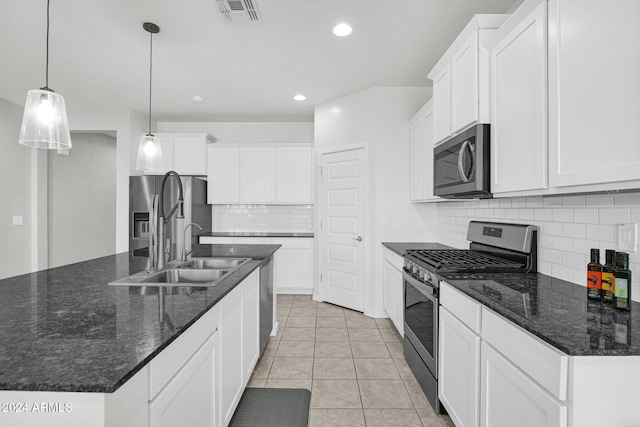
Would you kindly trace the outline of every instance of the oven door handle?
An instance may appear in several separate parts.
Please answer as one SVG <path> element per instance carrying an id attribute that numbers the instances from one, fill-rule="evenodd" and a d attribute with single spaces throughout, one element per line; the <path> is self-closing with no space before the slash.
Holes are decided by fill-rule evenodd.
<path id="1" fill-rule="evenodd" d="M 407 273 L 403 271 L 403 276 L 404 280 L 417 289 L 428 298 L 433 301 L 437 303 L 439 296 L 438 288 L 434 286 L 421 282 L 417 280 Z"/>

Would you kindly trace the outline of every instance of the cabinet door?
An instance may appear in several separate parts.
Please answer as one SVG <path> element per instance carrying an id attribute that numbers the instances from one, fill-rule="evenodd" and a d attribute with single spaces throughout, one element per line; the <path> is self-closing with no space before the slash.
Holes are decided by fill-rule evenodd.
<path id="1" fill-rule="evenodd" d="M 173 169 L 180 174 L 191 175 L 205 175 L 207 171 L 206 141 L 204 137 L 193 138 L 181 137 L 176 137 L 173 141 Z"/>
<path id="2" fill-rule="evenodd" d="M 491 157 L 492 189 L 493 193 L 538 189 L 547 187 L 547 50 L 546 2 L 543 1 L 490 51 L 492 67 L 492 92 Z"/>
<path id="3" fill-rule="evenodd" d="M 434 115 L 432 108 L 426 112 L 425 121 L 425 131 L 426 139 L 424 167 L 425 172 L 424 175 L 424 199 L 430 201 L 441 200 L 441 198 L 433 194 L 434 190 L 434 172 L 433 168 L 434 160 L 434 147 L 435 143 L 434 124 Z"/>
<path id="4" fill-rule="evenodd" d="M 242 332 L 242 294 L 240 285 L 233 289 L 221 302 L 220 349 L 221 370 L 220 375 L 221 412 L 224 426 L 228 425 L 240 400 L 244 387 L 244 380 L 242 352 L 243 337 Z"/>
<path id="5" fill-rule="evenodd" d="M 483 341 L 481 351 L 482 390 L 481 395 L 481 427 L 488 427 L 537 427 L 541 426 L 552 427 L 562 427 L 567 426 L 567 407 L 555 399 L 512 364 L 503 356 Z"/>
<path id="6" fill-rule="evenodd" d="M 451 129 L 452 133 L 456 133 L 474 122 L 478 121 L 478 114 L 479 102 L 478 97 L 479 91 L 478 86 L 479 82 L 478 67 L 478 34 L 476 30 L 453 56 L 451 62 Z"/>
<path id="7" fill-rule="evenodd" d="M 404 337 L 404 285 L 403 281 L 402 272 L 394 268 L 393 283 L 392 289 L 394 294 L 393 301 L 394 307 L 393 309 L 394 313 L 393 322 L 400 335 Z"/>
<path id="8" fill-rule="evenodd" d="M 219 335 L 215 332 L 204 344 L 149 405 L 149 423 L 155 427 L 172 427 L 183 424 L 187 415 L 190 426 L 203 427 L 210 427 L 216 425 L 217 418 L 216 409 L 216 379 L 217 349 L 216 341 Z"/>
<path id="9" fill-rule="evenodd" d="M 451 135 L 451 80 L 450 63 L 447 63 L 445 67 L 436 75 L 433 81 L 433 94 L 434 116 L 434 126 L 435 142 L 437 143 L 445 139 Z"/>
<path id="10" fill-rule="evenodd" d="M 383 262 L 383 306 L 389 318 L 393 321 L 395 317 L 395 303 L 394 299 L 395 295 L 394 288 L 394 278 L 395 268 L 385 259 Z"/>
<path id="11" fill-rule="evenodd" d="M 208 202 L 210 204 L 228 204 L 240 202 L 240 178 L 239 174 L 240 166 L 240 152 L 238 148 L 228 147 L 217 147 L 211 146 L 207 148 Z"/>
<path id="12" fill-rule="evenodd" d="M 276 201 L 279 203 L 288 203 L 309 204 L 313 203 L 312 192 L 313 183 L 312 162 L 312 150 L 308 147 L 281 147 L 276 149 L 277 160 L 276 165 Z"/>
<path id="13" fill-rule="evenodd" d="M 479 417 L 480 355 L 480 337 L 460 321 L 445 308 L 441 305 L 439 332 L 439 373 L 438 390 L 439 398 L 446 408 L 455 425 L 459 427 L 474 427 L 478 425 Z"/>
<path id="14" fill-rule="evenodd" d="M 273 244 L 281 244 L 282 246 L 274 255 L 274 292 L 279 293 L 296 293 L 311 294 L 313 291 L 313 257 L 312 246 L 313 240 L 304 238 L 296 238 L 294 239 L 273 239 Z"/>
<path id="15" fill-rule="evenodd" d="M 412 123 L 410 138 L 410 197 L 411 201 L 422 201 L 425 197 L 425 187 L 427 170 L 431 170 L 431 166 L 426 164 L 427 145 L 426 136 L 426 125 L 424 120 L 421 116 L 416 122 Z"/>
<path id="16" fill-rule="evenodd" d="M 242 329 L 243 349 L 242 358 L 243 362 L 244 384 L 248 382 L 259 356 L 259 336 L 260 320 L 259 269 L 257 269 L 241 283 L 242 291 Z"/>
<path id="17" fill-rule="evenodd" d="M 243 203 L 273 203 L 275 200 L 275 148 L 251 147 L 242 148 L 240 173 L 241 193 L 241 199 Z"/>
<path id="18" fill-rule="evenodd" d="M 640 145 L 637 140 L 640 133 L 640 43 L 638 24 L 640 20 L 640 2 L 632 0 L 616 0 L 604 2 L 597 0 L 549 0 L 549 185 L 553 187 L 635 180 L 640 179 Z"/>

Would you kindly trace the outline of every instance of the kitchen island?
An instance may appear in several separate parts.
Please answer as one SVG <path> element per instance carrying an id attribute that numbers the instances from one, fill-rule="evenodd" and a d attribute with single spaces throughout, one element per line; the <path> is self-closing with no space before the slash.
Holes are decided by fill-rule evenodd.
<path id="1" fill-rule="evenodd" d="M 0 349 L 0 425 L 96 426 L 115 425 L 149 425 L 151 394 L 162 395 L 162 391 L 154 389 L 153 363 L 171 364 L 167 355 L 174 356 L 178 348 L 188 348 L 196 332 L 210 335 L 220 328 L 212 323 L 225 317 L 223 302 L 236 297 L 239 304 L 245 303 L 238 288 L 250 279 L 256 293 L 256 312 L 259 305 L 258 267 L 278 249 L 279 245 L 194 245 L 194 256 L 223 257 L 245 257 L 253 259 L 212 287 L 182 287 L 166 293 L 161 306 L 157 288 L 107 286 L 110 282 L 147 269 L 148 258 L 134 256 L 132 251 L 24 275 L 0 280 L 0 335 L 2 342 Z M 240 307 L 230 307 L 230 315 L 245 313 Z M 162 367 L 162 371 L 175 373 L 176 367 Z M 173 378 L 170 374 L 163 382 L 164 386 Z M 198 351 L 199 343 L 192 346 Z"/>

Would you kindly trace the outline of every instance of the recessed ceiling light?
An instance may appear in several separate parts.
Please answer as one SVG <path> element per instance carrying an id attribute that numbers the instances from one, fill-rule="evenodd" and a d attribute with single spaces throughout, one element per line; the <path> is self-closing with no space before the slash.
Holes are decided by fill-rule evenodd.
<path id="1" fill-rule="evenodd" d="M 350 35 L 352 32 L 352 27 L 345 23 L 343 23 L 336 25 L 333 29 L 333 33 L 338 36 L 342 36 L 341 37 Z"/>
<path id="2" fill-rule="evenodd" d="M 200 102 L 204 100 L 205 99 L 201 96 L 199 96 L 195 95 L 191 97 L 192 102 L 193 101 Z"/>
<path id="3" fill-rule="evenodd" d="M 306 96 L 302 95 L 303 94 L 299 94 L 294 96 L 294 100 L 298 101 L 302 101 L 306 100 Z"/>

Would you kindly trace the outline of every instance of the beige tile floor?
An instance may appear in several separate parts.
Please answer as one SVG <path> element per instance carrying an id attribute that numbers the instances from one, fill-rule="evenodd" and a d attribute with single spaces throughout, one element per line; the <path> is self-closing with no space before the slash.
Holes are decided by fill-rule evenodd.
<path id="1" fill-rule="evenodd" d="M 311 392 L 310 427 L 441 427 L 454 426 L 449 417 L 435 414 L 410 369 L 404 360 L 401 337 L 388 319 L 374 319 L 357 312 L 324 303 L 316 303 L 307 295 L 278 295 L 278 319 L 281 326 L 277 336 L 271 338 L 266 350 L 253 373 L 249 387 L 308 388 Z"/>

